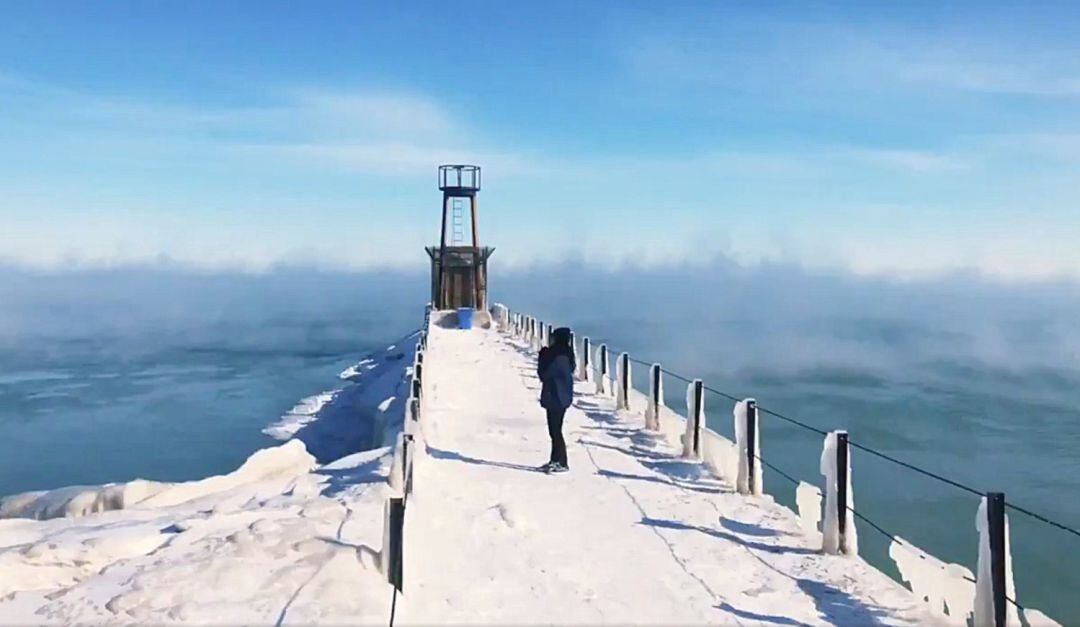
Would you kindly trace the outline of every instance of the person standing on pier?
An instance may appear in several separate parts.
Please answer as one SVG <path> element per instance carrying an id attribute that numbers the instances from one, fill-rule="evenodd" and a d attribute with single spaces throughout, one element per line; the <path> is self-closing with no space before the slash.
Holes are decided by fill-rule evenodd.
<path id="1" fill-rule="evenodd" d="M 550 345 L 541 349 L 538 358 L 537 367 L 542 386 L 540 397 L 540 405 L 546 410 L 548 430 L 551 438 L 551 453 L 549 463 L 540 468 L 546 472 L 564 472 L 569 471 L 565 441 L 562 432 L 564 416 L 573 399 L 573 375 L 576 365 L 571 330 L 565 326 L 552 330 Z"/>

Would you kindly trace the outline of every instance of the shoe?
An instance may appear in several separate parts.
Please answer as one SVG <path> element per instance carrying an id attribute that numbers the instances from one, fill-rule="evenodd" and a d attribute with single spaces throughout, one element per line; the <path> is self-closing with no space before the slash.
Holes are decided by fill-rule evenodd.
<path id="1" fill-rule="evenodd" d="M 553 462 L 548 462 L 543 465 L 538 467 L 537 470 L 541 472 L 548 473 L 552 471 Z"/>
<path id="2" fill-rule="evenodd" d="M 556 463 L 551 464 L 549 472 L 552 473 L 562 473 L 570 471 L 568 467 L 560 463 L 556 462 Z"/>

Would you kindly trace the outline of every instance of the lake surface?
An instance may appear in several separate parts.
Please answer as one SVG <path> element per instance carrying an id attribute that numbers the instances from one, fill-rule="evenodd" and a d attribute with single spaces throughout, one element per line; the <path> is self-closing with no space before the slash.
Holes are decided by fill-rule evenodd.
<path id="1" fill-rule="evenodd" d="M 974 281 L 909 285 L 764 271 L 750 275 L 714 268 L 707 273 L 607 272 L 559 268 L 493 276 L 493 290 L 512 307 L 575 328 L 576 332 L 739 397 L 754 396 L 761 405 L 823 429 L 847 428 L 852 440 L 981 490 L 1003 490 L 1008 500 L 1075 526 L 1080 519 L 1080 363 L 1075 323 L 1080 317 L 1073 290 L 989 285 Z M 417 328 L 422 318 L 426 278 L 416 274 L 346 275 L 314 272 L 251 277 L 147 271 L 48 276 L 10 274 L 0 291 L 0 493 L 132 479 L 185 480 L 233 470 L 255 449 L 274 443 L 260 431 L 305 398 L 336 386 L 338 373 L 365 354 Z M 857 450 L 852 452 L 855 503 L 861 514 L 936 555 L 974 568 L 976 497 Z M 1077 567 L 1080 539 L 1014 512 L 1010 518 L 1019 599 L 1065 622 L 1080 616 Z M 820 436 L 762 414 L 762 458 L 796 478 L 819 485 Z M 887 570 L 887 539 L 860 521 L 861 554 Z M 710 426 L 731 438 L 731 402 L 709 394 L 706 409 Z M 793 505 L 794 485 L 766 468 L 765 491 Z M 666 380 L 668 406 L 685 412 L 685 384 Z M 646 390 L 645 368 L 635 366 L 636 388 Z"/>

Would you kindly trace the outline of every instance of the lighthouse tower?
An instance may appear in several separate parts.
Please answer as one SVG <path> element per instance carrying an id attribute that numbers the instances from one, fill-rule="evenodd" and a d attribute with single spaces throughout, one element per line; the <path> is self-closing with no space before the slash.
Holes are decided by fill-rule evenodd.
<path id="1" fill-rule="evenodd" d="M 432 266 L 432 302 L 437 309 L 455 309 L 460 307 L 487 308 L 487 261 L 495 248 L 479 246 L 478 231 L 477 195 L 481 185 L 480 167 L 473 165 L 441 165 L 439 169 L 439 188 L 443 194 L 440 239 L 440 245 L 426 247 Z"/>

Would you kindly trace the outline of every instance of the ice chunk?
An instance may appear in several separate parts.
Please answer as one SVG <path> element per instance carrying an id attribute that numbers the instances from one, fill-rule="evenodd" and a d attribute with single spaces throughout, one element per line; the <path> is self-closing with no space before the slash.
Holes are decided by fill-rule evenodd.
<path id="1" fill-rule="evenodd" d="M 108 484 L 100 486 L 74 486 L 48 491 L 14 495 L 0 500 L 0 518 L 32 518 L 41 520 L 65 517 L 79 517 L 106 511 L 138 507 L 160 507 L 173 505 L 209 495 L 226 491 L 245 484 L 274 479 L 291 478 L 310 471 L 315 467 L 315 459 L 308 453 L 300 440 L 292 440 L 279 446 L 259 450 L 252 454 L 240 468 L 231 473 L 195 481 L 171 484 L 137 480 L 121 484 Z"/>
<path id="2" fill-rule="evenodd" d="M 907 583 L 916 597 L 925 602 L 933 615 L 943 620 L 960 625 L 966 625 L 968 616 L 972 613 L 975 591 L 972 574 L 969 570 L 957 564 L 946 563 L 918 548 L 902 538 L 897 538 L 890 544 L 889 555 L 896 565 L 903 581 Z"/>
<path id="3" fill-rule="evenodd" d="M 796 491 L 796 501 L 800 526 L 805 534 L 812 536 L 819 534 L 818 524 L 821 519 L 821 507 L 822 495 L 819 488 L 810 484 L 800 481 Z"/>
<path id="4" fill-rule="evenodd" d="M 1039 610 L 1027 608 L 1022 612 L 1027 624 L 1031 627 L 1062 627 L 1062 625 Z"/>

